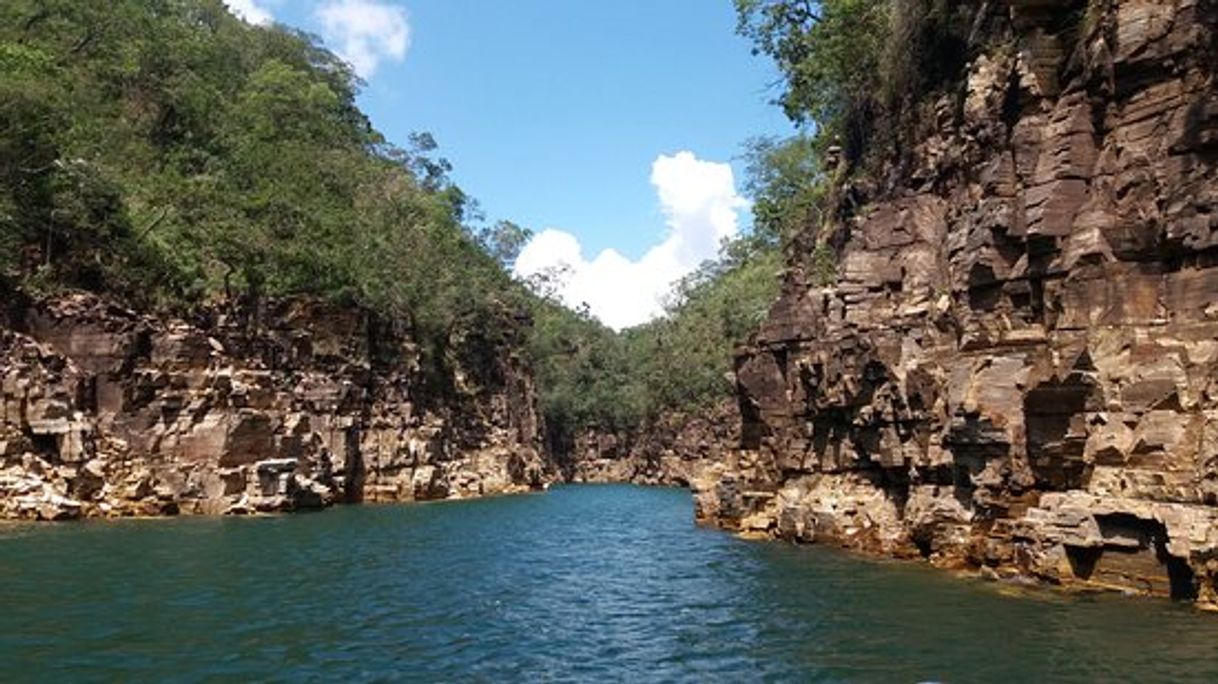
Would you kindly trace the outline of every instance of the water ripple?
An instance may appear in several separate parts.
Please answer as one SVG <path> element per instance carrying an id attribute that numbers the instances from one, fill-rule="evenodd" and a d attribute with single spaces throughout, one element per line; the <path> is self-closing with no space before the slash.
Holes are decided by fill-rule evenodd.
<path id="1" fill-rule="evenodd" d="M 683 492 L 622 487 L 563 487 L 544 495 L 433 505 L 344 508 L 319 515 L 236 520 L 194 519 L 0 529 L 0 681 L 585 681 L 739 682 L 744 681 L 1218 681 L 1218 620 L 1167 603 L 1035 593 L 1013 599 L 992 585 L 963 581 L 917 566 L 867 561 L 828 550 L 746 542 L 692 526 L 689 496 Z"/>

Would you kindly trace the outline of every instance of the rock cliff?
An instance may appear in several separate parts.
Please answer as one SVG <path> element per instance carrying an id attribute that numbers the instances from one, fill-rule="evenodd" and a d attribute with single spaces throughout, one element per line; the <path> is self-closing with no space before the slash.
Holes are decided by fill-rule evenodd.
<path id="1" fill-rule="evenodd" d="M 55 519 L 95 516 L 186 514 L 232 514 L 317 508 L 339 502 L 425 500 L 520 491 L 543 486 L 553 471 L 542 455 L 532 378 L 514 352 L 520 340 L 463 339 L 441 380 L 426 379 L 419 352 L 406 330 L 365 310 L 324 305 L 306 300 L 281 301 L 255 309 L 236 307 L 202 312 L 191 321 L 153 319 L 87 294 L 36 302 L 6 291 L 6 321 L 0 318 L 0 518 Z"/>
<path id="2" fill-rule="evenodd" d="M 991 575 L 1168 595 L 1218 606 L 1218 86 L 1218 3 L 1211 0 L 1123 0 L 1080 2 L 1011 0 L 980 3 L 965 79 L 927 107 L 916 135 L 920 143 L 871 177 L 843 181 L 828 242 L 839 256 L 836 279 L 825 288 L 805 277 L 806 250 L 792 255 L 780 300 L 737 363 L 743 446 L 697 484 L 698 515 L 710 524 L 789 540 L 827 542 L 872 552 L 918 557 Z"/>
<path id="3" fill-rule="evenodd" d="M 706 469 L 725 460 L 734 446 L 740 442 L 739 429 L 741 423 L 737 407 L 729 401 L 702 414 L 669 413 L 644 429 L 623 433 L 588 431 L 576 436 L 572 444 L 558 445 L 552 449 L 565 481 L 583 483 L 630 483 L 642 485 L 687 487 L 705 476 Z"/>

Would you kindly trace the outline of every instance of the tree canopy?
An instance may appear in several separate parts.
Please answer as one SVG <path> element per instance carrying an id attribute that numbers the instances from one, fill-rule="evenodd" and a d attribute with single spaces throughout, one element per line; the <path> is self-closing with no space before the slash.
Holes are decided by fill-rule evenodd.
<path id="1" fill-rule="evenodd" d="M 460 326 L 524 296 L 502 267 L 525 234 L 510 223 L 484 228 L 468 197 L 454 184 L 430 134 L 416 134 L 404 148 L 389 144 L 371 125 L 354 101 L 361 84 L 348 66 L 311 36 L 282 27 L 256 27 L 238 20 L 217 0 L 117 0 L 101 3 L 72 0 L 9 0 L 0 7 L 0 268 L 34 288 L 76 287 L 108 292 L 150 306 L 173 308 L 221 297 L 260 297 L 301 294 L 357 303 L 412 321 L 419 336 L 440 343 Z"/>
<path id="2" fill-rule="evenodd" d="M 553 435 L 566 436 L 584 429 L 627 432 L 643 428 L 669 413 L 692 413 L 731 398 L 735 386 L 731 374 L 735 348 L 763 321 L 777 292 L 781 262 L 777 242 L 759 231 L 726 243 L 717 257 L 674 285 L 666 314 L 651 322 L 616 334 L 584 312 L 571 311 L 550 300 L 543 300 L 534 315 L 535 325 L 530 352 L 536 362 L 544 409 Z"/>
<path id="3" fill-rule="evenodd" d="M 806 131 L 788 140 L 756 139 L 746 146 L 747 192 L 754 201 L 754 228 L 676 286 L 664 317 L 618 334 L 583 313 L 559 306 L 544 285 L 531 289 L 511 279 L 507 269 L 532 234 L 510 221 L 486 222 L 474 201 L 449 179 L 450 168 L 430 134 L 417 133 L 400 146 L 387 142 L 355 104 L 361 84 L 350 67 L 310 36 L 281 26 L 251 26 L 233 17 L 219 0 L 9 0 L 0 6 L 0 271 L 31 289 L 84 288 L 113 294 L 149 308 L 179 309 L 212 299 L 305 295 L 356 303 L 408 322 L 436 360 L 454 340 L 486 338 L 490 327 L 531 319 L 526 352 L 538 375 L 544 412 L 554 430 L 634 430 L 667 412 L 695 410 L 731 397 L 732 352 L 764 318 L 777 290 L 783 244 L 821 220 L 831 170 L 823 163 L 828 144 L 854 135 L 869 118 L 895 109 L 885 90 L 897 81 L 890 45 L 904 18 L 918 17 L 919 37 L 955 9 L 947 0 L 823 0 L 737 0 L 741 31 L 778 63 L 787 83 L 779 103 Z"/>
<path id="4" fill-rule="evenodd" d="M 977 7 L 966 0 L 735 0 L 739 33 L 753 41 L 755 53 L 771 56 L 783 77 L 782 89 L 776 101 L 792 121 L 810 128 L 822 150 L 830 145 L 842 146 L 847 162 L 859 163 L 867 153 L 883 147 L 874 143 L 896 141 L 912 110 L 925 96 L 958 77 Z"/>

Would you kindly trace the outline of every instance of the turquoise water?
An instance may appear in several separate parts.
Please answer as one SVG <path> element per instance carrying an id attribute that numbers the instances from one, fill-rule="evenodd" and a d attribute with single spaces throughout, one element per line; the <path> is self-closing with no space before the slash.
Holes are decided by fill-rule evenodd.
<path id="1" fill-rule="evenodd" d="M 0 681 L 851 681 L 867 682 L 1218 681 L 1218 618 L 1170 603 L 1105 596 L 1083 598 L 1036 592 L 1012 598 L 995 585 L 957 579 L 921 566 L 863 560 L 831 550 L 746 542 L 694 526 L 687 492 L 616 486 L 569 486 L 541 495 L 420 506 L 349 507 L 316 514 L 254 519 L 195 519 L 0 527 Z"/>

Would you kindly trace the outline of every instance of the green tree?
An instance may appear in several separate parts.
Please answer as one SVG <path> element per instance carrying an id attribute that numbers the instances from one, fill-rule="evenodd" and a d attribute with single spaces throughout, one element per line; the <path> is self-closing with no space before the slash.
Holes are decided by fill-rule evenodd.
<path id="1" fill-rule="evenodd" d="M 891 0 L 736 0 L 739 32 L 754 41 L 755 51 L 772 57 L 785 79 L 785 88 L 778 100 L 788 117 L 800 124 L 812 124 L 823 139 L 845 139 L 852 157 L 860 156 L 866 143 L 871 121 L 879 106 L 881 64 L 885 41 L 889 35 Z"/>
<path id="2" fill-rule="evenodd" d="M 822 150 L 833 144 L 842 146 L 847 163 L 857 164 L 870 152 L 899 141 L 912 113 L 925 96 L 961 77 L 970 29 L 990 3 L 966 3 L 948 0 L 735 0 L 739 32 L 753 41 L 755 52 L 771 57 L 784 77 L 783 89 L 777 100 L 791 120 L 811 128 Z"/>
<path id="3" fill-rule="evenodd" d="M 476 354 L 475 347 L 506 338 L 521 322 L 511 312 L 526 306 L 526 290 L 512 281 L 504 266 L 528 235 L 507 222 L 484 230 L 474 202 L 448 178 L 450 169 L 430 134 L 414 134 L 402 149 L 386 142 L 355 104 L 360 84 L 350 68 L 311 37 L 282 27 L 253 27 L 232 17 L 220 0 L 117 0 L 101 3 L 72 0 L 8 0 L 0 8 L 0 268 L 29 287 L 90 289 L 177 311 L 214 297 L 260 297 L 303 294 L 363 305 L 408 322 L 437 366 Z"/>
<path id="4" fill-rule="evenodd" d="M 753 202 L 754 232 L 775 247 L 796 233 L 821 220 L 825 202 L 827 179 L 820 162 L 821 156 L 813 139 L 804 133 L 784 140 L 767 137 L 753 138 L 746 143 L 746 180 L 743 189 Z"/>
<path id="5" fill-rule="evenodd" d="M 480 232 L 479 239 L 485 249 L 506 268 L 511 268 L 523 249 L 533 237 L 533 232 L 510 221 L 502 220 Z"/>

